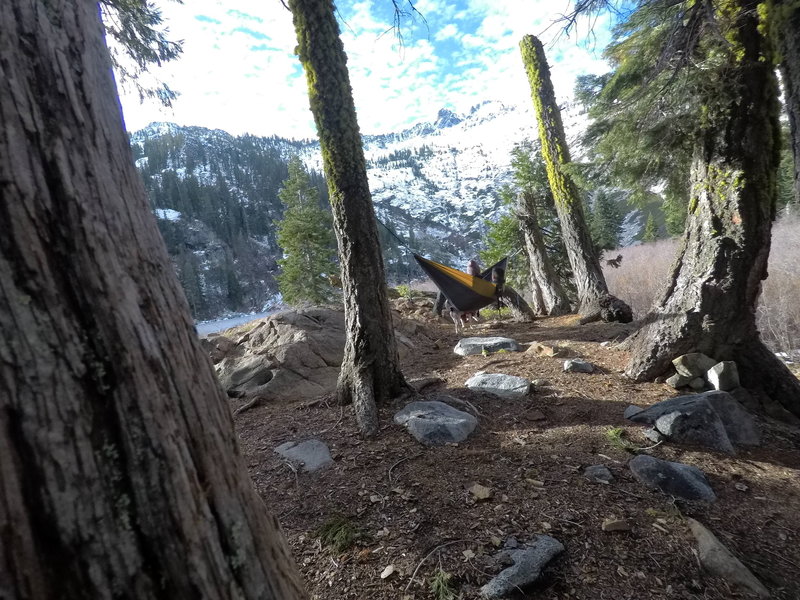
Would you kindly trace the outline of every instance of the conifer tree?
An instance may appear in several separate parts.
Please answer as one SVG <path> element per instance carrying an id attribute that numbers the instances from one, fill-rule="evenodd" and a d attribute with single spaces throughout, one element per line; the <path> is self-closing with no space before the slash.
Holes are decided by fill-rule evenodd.
<path id="1" fill-rule="evenodd" d="M 608 321 L 631 322 L 633 313 L 628 305 L 609 293 L 587 226 L 580 195 L 567 167 L 571 160 L 548 66 L 541 41 L 532 35 L 526 35 L 520 43 L 520 47 L 531 90 L 539 126 L 539 136 L 542 147 L 542 155 L 547 166 L 547 173 L 560 221 L 562 234 L 571 265 L 578 294 L 579 309 L 585 320 L 599 318 Z"/>
<path id="2" fill-rule="evenodd" d="M 178 94 L 161 81 L 154 85 L 143 84 L 143 77 L 151 66 L 160 66 L 165 62 L 176 59 L 182 52 L 182 42 L 168 39 L 167 30 L 162 25 L 163 21 L 161 12 L 152 0 L 100 0 L 101 14 L 106 34 L 113 42 L 109 46 L 112 63 L 122 86 L 132 85 L 139 95 L 141 100 L 152 98 L 169 107 Z"/>
<path id="3" fill-rule="evenodd" d="M 318 190 L 312 183 L 299 158 L 293 157 L 288 164 L 289 175 L 278 194 L 285 207 L 284 218 L 278 225 L 277 240 L 285 256 L 278 261 L 283 272 L 277 277 L 281 293 L 285 302 L 293 306 L 305 302 L 320 304 L 330 300 L 333 290 L 326 275 L 335 271 L 335 241 L 330 213 L 320 207 Z"/>
<path id="4" fill-rule="evenodd" d="M 0 598 L 77 600 L 111 598 L 136 600 L 218 598 L 298 600 L 305 597 L 296 566 L 278 525 L 254 489 L 235 433 L 227 399 L 200 342 L 136 171 L 123 123 L 96 1 L 1 0 L 0 5 L 0 131 L 0 223 L 0 357 Z"/>
<path id="5" fill-rule="evenodd" d="M 642 241 L 647 242 L 652 242 L 658 239 L 658 228 L 654 217 L 652 213 L 650 213 L 647 220 L 641 236 Z"/>
<path id="6" fill-rule="evenodd" d="M 398 350 L 388 301 L 374 209 L 369 188 L 365 161 L 343 44 L 340 38 L 333 2 L 329 0 L 289 0 L 298 43 L 297 51 L 306 75 L 311 109 L 319 136 L 340 258 L 347 335 L 343 360 L 337 385 L 337 396 L 340 402 L 353 405 L 360 431 L 368 437 L 379 433 L 377 405 L 410 390 L 400 369 Z"/>
<path id="7" fill-rule="evenodd" d="M 619 246 L 619 240 L 622 223 L 622 216 L 614 199 L 606 189 L 600 188 L 594 195 L 594 203 L 591 215 L 590 228 L 593 240 L 597 248 L 604 250 L 614 249 Z"/>
<path id="8" fill-rule="evenodd" d="M 613 51 L 620 61 L 615 78 L 630 89 L 626 102 L 617 102 L 628 114 L 651 115 L 651 121 L 636 119 L 649 132 L 654 121 L 686 128 L 683 136 L 692 146 L 687 220 L 682 243 L 665 290 L 645 320 L 645 326 L 626 342 L 632 355 L 625 374 L 640 382 L 668 372 L 675 357 L 688 352 L 702 352 L 719 360 L 733 360 L 738 365 L 742 386 L 751 391 L 763 410 L 775 415 L 787 410 L 800 416 L 800 382 L 760 340 L 755 319 L 755 308 L 767 270 L 772 222 L 776 215 L 777 179 L 781 145 L 777 80 L 775 74 L 775 37 L 796 39 L 796 29 L 786 31 L 779 15 L 795 3 L 736 0 L 701 2 L 662 2 L 641 0 L 619 29 Z M 575 7 L 577 12 L 607 7 L 615 3 L 595 2 Z M 796 62 L 800 57 L 796 52 L 785 57 Z M 664 128 L 665 137 L 677 132 Z M 786 94 L 797 97 L 790 86 Z"/>

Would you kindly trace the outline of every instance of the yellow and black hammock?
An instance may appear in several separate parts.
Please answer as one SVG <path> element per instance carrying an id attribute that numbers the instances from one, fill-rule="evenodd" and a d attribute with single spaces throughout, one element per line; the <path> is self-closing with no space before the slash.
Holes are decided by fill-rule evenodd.
<path id="1" fill-rule="evenodd" d="M 497 287 L 491 280 L 493 270 L 497 268 L 505 271 L 508 259 L 505 258 L 486 270 L 478 277 L 469 274 L 425 258 L 414 253 L 413 256 L 421 267 L 447 299 L 457 310 L 464 312 L 476 311 L 488 305 L 496 300 Z"/>

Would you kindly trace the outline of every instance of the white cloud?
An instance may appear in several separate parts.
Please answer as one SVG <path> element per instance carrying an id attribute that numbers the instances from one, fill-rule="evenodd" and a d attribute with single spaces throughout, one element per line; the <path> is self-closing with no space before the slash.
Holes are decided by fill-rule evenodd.
<path id="1" fill-rule="evenodd" d="M 391 30 L 391 4 L 385 0 L 339 2 L 341 27 L 361 130 L 365 133 L 396 131 L 421 120 L 432 120 L 439 108 L 447 106 L 463 111 L 484 100 L 497 99 L 510 104 L 530 103 L 529 90 L 519 56 L 518 42 L 525 33 L 540 34 L 548 55 L 558 97 L 570 97 L 577 73 L 603 71 L 605 67 L 597 54 L 560 35 L 559 26 L 547 27 L 558 15 L 550 0 L 420 0 L 414 5 L 423 16 L 403 21 L 402 45 Z M 126 94 L 122 99 L 128 128 L 137 129 L 154 120 L 171 120 L 182 124 L 224 129 L 232 133 L 276 134 L 289 137 L 313 137 L 315 133 L 308 103 L 305 78 L 294 50 L 296 42 L 290 13 L 279 2 L 271 0 L 195 0 L 181 4 L 166 2 L 162 6 L 173 39 L 184 39 L 184 56 L 158 70 L 157 75 L 181 94 L 171 111 L 151 104 L 139 105 L 136 94 Z M 598 48 L 607 38 L 605 19 L 599 25 Z M 582 32 L 589 28 L 582 20 Z"/>

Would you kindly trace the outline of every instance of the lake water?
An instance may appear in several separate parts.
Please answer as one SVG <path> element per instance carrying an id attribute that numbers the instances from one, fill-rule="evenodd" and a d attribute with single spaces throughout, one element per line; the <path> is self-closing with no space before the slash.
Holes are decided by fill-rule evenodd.
<path id="1" fill-rule="evenodd" d="M 255 320 L 260 319 L 272 314 L 277 311 L 272 310 L 263 312 L 241 315 L 218 320 L 202 322 L 195 325 L 199 336 L 207 335 L 213 333 L 217 333 L 226 329 L 247 323 Z"/>

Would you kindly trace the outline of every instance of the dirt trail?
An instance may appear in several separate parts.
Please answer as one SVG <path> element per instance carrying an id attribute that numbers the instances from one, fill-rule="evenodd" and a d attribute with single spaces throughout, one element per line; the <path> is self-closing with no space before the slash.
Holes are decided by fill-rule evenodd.
<path id="1" fill-rule="evenodd" d="M 450 586 L 463 598 L 478 598 L 478 589 L 503 567 L 490 558 L 511 537 L 522 543 L 543 532 L 553 536 L 567 547 L 527 596 L 552 599 L 749 598 L 699 570 L 693 540 L 683 517 L 692 516 L 710 528 L 761 580 L 778 599 L 800 599 L 800 435 L 768 425 L 763 448 L 742 451 L 735 457 L 665 443 L 646 452 L 660 458 L 695 465 L 705 472 L 719 499 L 713 505 L 675 501 L 638 484 L 625 465 L 632 455 L 613 444 L 606 431 L 620 427 L 634 447 L 652 446 L 641 429 L 621 417 L 626 404 L 648 405 L 676 394 L 664 384 L 632 384 L 621 375 L 627 354 L 601 342 L 620 339 L 630 330 L 616 324 L 577 325 L 571 316 L 523 324 L 507 322 L 486 323 L 469 335 L 503 335 L 524 343 L 539 341 L 562 345 L 599 367 L 595 374 L 563 374 L 563 359 L 516 353 L 461 357 L 451 351 L 457 340 L 451 324 L 422 320 L 426 335 L 437 342 L 421 344 L 403 367 L 408 378 L 438 376 L 444 382 L 431 388 L 468 401 L 482 413 L 477 431 L 463 444 L 424 449 L 391 419 L 403 402 L 381 409 L 382 432 L 375 440 L 360 440 L 350 413 L 326 399 L 312 403 L 266 405 L 236 416 L 236 425 L 253 480 L 270 511 L 279 517 L 312 598 L 341 599 L 435 598 L 429 581 L 438 568 L 451 575 Z M 283 442 L 317 436 L 329 445 L 335 465 L 315 474 L 298 473 L 271 450 Z M 464 382 L 478 371 L 504 373 L 548 381 L 525 400 L 507 400 L 465 389 Z M 317 533 L 333 515 L 343 515 L 359 534 L 354 546 L 341 552 L 322 545 Z M 616 478 L 609 486 L 592 483 L 582 476 L 585 466 L 604 463 Z M 609 517 L 625 518 L 633 525 L 630 532 L 603 532 L 600 524 Z M 476 501 L 467 489 L 477 482 L 493 491 L 490 500 Z M 380 575 L 391 564 L 395 571 L 383 580 Z M 444 544 L 421 565 L 423 557 Z"/>

